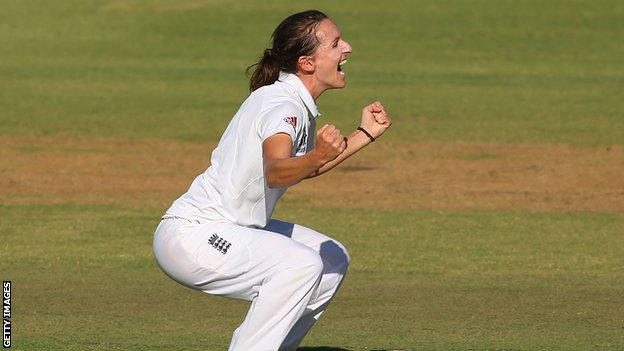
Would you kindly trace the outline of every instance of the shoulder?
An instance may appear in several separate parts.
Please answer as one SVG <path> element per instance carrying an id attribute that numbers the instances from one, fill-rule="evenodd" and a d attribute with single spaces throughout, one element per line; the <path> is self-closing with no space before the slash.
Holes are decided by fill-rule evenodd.
<path id="1" fill-rule="evenodd" d="M 255 119 L 260 119 L 277 114 L 287 114 L 300 116 L 306 111 L 305 106 L 294 97 L 287 92 L 274 84 L 259 88 L 250 94 L 240 107 L 239 112 Z"/>
<path id="2" fill-rule="evenodd" d="M 271 88 L 271 85 L 266 88 L 259 88 L 266 91 L 259 93 L 265 93 L 260 112 L 256 117 L 256 129 L 263 140 L 277 133 L 284 133 L 289 134 L 294 142 L 301 135 L 301 131 L 304 127 L 307 113 L 305 106 L 290 95 L 279 92 L 273 92 L 266 94 Z"/>
<path id="3" fill-rule="evenodd" d="M 263 96 L 263 112 L 279 111 L 288 112 L 303 117 L 307 111 L 305 106 L 298 97 L 295 92 L 291 91 L 287 85 L 278 81 L 273 84 L 258 89 L 260 94 Z"/>
<path id="4" fill-rule="evenodd" d="M 294 115 L 300 117 L 304 117 L 305 107 L 300 106 L 296 101 L 284 100 L 266 101 L 263 109 L 266 114 L 270 114 L 272 115 L 277 114 L 281 114 Z"/>

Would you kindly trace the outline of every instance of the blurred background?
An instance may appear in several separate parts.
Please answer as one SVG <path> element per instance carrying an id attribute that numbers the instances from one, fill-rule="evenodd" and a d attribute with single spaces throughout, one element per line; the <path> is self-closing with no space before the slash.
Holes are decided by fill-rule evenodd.
<path id="1" fill-rule="evenodd" d="M 207 296 L 177 285 L 160 271 L 151 256 L 151 236 L 160 216 L 209 163 L 211 150 L 249 91 L 245 71 L 270 44 L 270 34 L 280 21 L 294 12 L 315 8 L 328 13 L 355 50 L 344 67 L 348 82 L 347 89 L 326 92 L 318 101 L 323 123 L 333 123 L 346 132 L 358 126 L 361 108 L 375 100 L 383 101 L 394 121 L 392 131 L 328 175 L 293 187 L 282 201 L 275 215 L 333 235 L 351 250 L 351 272 L 334 303 L 304 342 L 308 350 L 345 349 L 457 350 L 472 349 L 556 350 L 623 349 L 624 237 L 624 2 L 619 1 L 533 0 L 363 1 L 228 1 L 196 0 L 22 1 L 0 0 L 0 269 L 4 280 L 13 280 L 13 346 L 19 350 L 223 350 L 248 307 L 246 303 Z"/>

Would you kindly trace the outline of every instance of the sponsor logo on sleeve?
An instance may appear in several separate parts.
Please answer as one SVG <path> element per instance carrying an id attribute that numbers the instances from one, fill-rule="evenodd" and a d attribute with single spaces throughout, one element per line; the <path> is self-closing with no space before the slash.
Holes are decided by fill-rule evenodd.
<path id="1" fill-rule="evenodd" d="M 285 122 L 289 124 L 296 130 L 297 118 L 296 116 L 288 116 L 283 119 Z"/>

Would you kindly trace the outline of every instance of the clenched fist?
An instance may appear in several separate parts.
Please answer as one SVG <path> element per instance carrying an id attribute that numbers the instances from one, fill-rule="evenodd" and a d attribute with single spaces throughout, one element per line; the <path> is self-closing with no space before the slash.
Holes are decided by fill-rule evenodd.
<path id="1" fill-rule="evenodd" d="M 371 104 L 363 108 L 361 122 L 360 126 L 370 133 L 374 138 L 378 138 L 380 136 L 391 126 L 392 122 L 385 109 L 383 105 L 378 101 L 376 101 Z"/>
<path id="2" fill-rule="evenodd" d="M 334 125 L 329 125 L 325 124 L 317 131 L 316 146 L 312 151 L 322 164 L 327 163 L 335 159 L 346 149 L 347 145 L 346 139 Z"/>

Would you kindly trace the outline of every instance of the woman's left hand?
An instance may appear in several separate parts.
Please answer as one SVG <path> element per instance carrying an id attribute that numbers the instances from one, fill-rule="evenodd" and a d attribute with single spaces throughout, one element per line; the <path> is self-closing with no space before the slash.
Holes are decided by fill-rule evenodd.
<path id="1" fill-rule="evenodd" d="M 368 132 L 375 138 L 377 138 L 383 134 L 391 125 L 392 121 L 384 107 L 379 101 L 376 101 L 371 104 L 363 108 L 361 122 L 360 126 Z"/>

